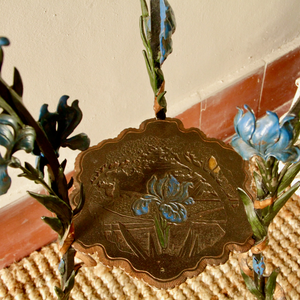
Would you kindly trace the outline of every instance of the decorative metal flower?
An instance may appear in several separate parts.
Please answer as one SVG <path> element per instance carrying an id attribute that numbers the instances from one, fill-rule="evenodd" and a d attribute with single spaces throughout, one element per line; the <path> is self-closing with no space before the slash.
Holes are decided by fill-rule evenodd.
<path id="1" fill-rule="evenodd" d="M 5 114 L 0 114 L 0 145 L 6 148 L 6 152 L 3 157 L 0 153 L 0 195 L 5 194 L 9 188 L 11 184 L 11 179 L 7 172 L 7 168 L 9 164 L 13 167 L 17 167 L 20 163 L 19 160 L 12 156 L 16 151 L 20 150 L 24 150 L 29 153 L 33 150 L 35 137 L 35 132 L 33 128 L 29 126 L 25 126 L 21 127 L 15 118 L 9 115 Z"/>
<path id="2" fill-rule="evenodd" d="M 283 162 L 296 162 L 300 157 L 300 152 L 299 148 L 293 145 L 293 128 L 290 123 L 295 117 L 291 115 L 287 115 L 280 123 L 276 113 L 267 111 L 267 115 L 256 121 L 253 111 L 245 104 L 246 113 L 240 108 L 234 120 L 234 124 L 236 133 L 231 142 L 231 144 L 234 148 L 245 160 L 249 160 L 253 156 L 257 155 L 266 160 L 271 156 Z"/>
<path id="3" fill-rule="evenodd" d="M 157 205 L 160 212 L 163 217 L 170 222 L 179 223 L 186 221 L 187 217 L 187 211 L 184 205 L 190 205 L 194 204 L 193 198 L 189 197 L 188 191 L 188 187 L 194 185 L 190 182 L 179 183 L 175 177 L 169 174 L 168 174 L 163 178 L 158 180 L 155 175 L 152 176 L 147 185 L 148 193 L 139 199 L 134 202 L 132 208 L 136 215 L 142 215 L 148 213 L 149 209 L 149 204 L 154 201 Z"/>
<path id="4" fill-rule="evenodd" d="M 9 40 L 5 37 L 0 37 L 0 72 L 1 70 L 3 59 L 3 53 L 2 46 L 8 46 L 10 44 Z"/>
<path id="5" fill-rule="evenodd" d="M 74 130 L 78 125 L 82 118 L 82 113 L 78 105 L 78 100 L 73 101 L 70 107 L 67 104 L 68 96 L 62 96 L 59 101 L 56 112 L 51 114 L 48 110 L 48 105 L 44 104 L 41 108 L 40 113 L 39 122 L 44 131 L 45 132 L 58 157 L 59 147 L 68 147 L 73 150 L 86 150 L 89 146 L 90 141 L 87 135 L 83 133 L 75 135 L 74 137 L 68 138 L 68 137 Z M 47 162 L 37 147 L 34 151 L 34 155 L 35 154 L 40 156 L 39 169 L 42 171 Z"/>
<path id="6" fill-rule="evenodd" d="M 163 64 L 167 57 L 172 51 L 172 42 L 171 38 L 173 33 L 175 32 L 176 26 L 175 16 L 173 11 L 170 5 L 167 0 L 160 0 L 160 33 L 159 37 L 160 53 L 159 51 L 160 57 L 160 64 Z"/>

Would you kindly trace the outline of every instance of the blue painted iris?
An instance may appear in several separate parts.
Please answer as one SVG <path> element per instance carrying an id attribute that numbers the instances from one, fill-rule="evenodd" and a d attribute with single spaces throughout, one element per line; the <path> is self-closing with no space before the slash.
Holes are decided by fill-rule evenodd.
<path id="1" fill-rule="evenodd" d="M 148 193 L 139 199 L 134 202 L 132 208 L 136 215 L 141 215 L 149 213 L 149 205 L 152 201 L 156 203 L 161 214 L 168 221 L 176 223 L 180 223 L 186 221 L 187 217 L 187 211 L 184 205 L 190 205 L 194 204 L 194 200 L 189 196 L 188 191 L 188 187 L 193 185 L 191 182 L 187 182 L 179 183 L 175 177 L 169 174 L 163 178 L 159 179 L 154 175 L 152 176 L 147 185 Z"/>
<path id="2" fill-rule="evenodd" d="M 86 134 L 82 133 L 76 135 L 72 137 L 68 136 L 73 132 L 80 122 L 82 118 L 82 113 L 78 105 L 78 100 L 73 101 L 72 105 L 68 107 L 67 101 L 69 97 L 67 96 L 62 96 L 59 101 L 56 112 L 52 113 L 48 111 L 48 105 L 44 104 L 41 108 L 40 112 L 39 121 L 40 126 L 42 127 L 58 157 L 60 147 L 67 147 L 73 150 L 85 150 L 89 147 L 90 141 Z M 40 150 L 36 144 L 34 151 L 35 155 L 39 156 L 38 167 L 42 173 L 44 168 L 48 163 L 46 159 L 40 151 Z"/>
<path id="3" fill-rule="evenodd" d="M 18 120 L 14 117 L 6 114 L 0 114 L 0 144 L 6 151 L 4 155 L 0 154 L 0 195 L 5 194 L 10 187 L 11 183 L 11 179 L 8 174 L 7 169 L 8 166 L 15 167 L 19 167 L 20 163 L 18 159 L 13 157 L 14 153 L 20 150 L 25 150 L 28 154 L 33 150 L 35 137 L 35 132 L 33 128 L 25 125 L 22 127 L 18 124 Z"/>
<path id="4" fill-rule="evenodd" d="M 175 31 L 176 25 L 174 13 L 170 5 L 167 0 L 160 0 L 160 19 L 161 17 L 160 32 L 159 38 L 160 46 L 160 64 L 162 64 L 170 53 L 172 52 L 172 41 L 171 39 L 172 35 Z"/>
<path id="5" fill-rule="evenodd" d="M 299 148 L 293 145 L 293 129 L 290 121 L 294 119 L 294 116 L 288 115 L 280 122 L 276 113 L 267 111 L 267 115 L 256 121 L 253 111 L 245 104 L 246 113 L 240 108 L 234 120 L 234 124 L 236 133 L 231 142 L 231 144 L 234 148 L 245 160 L 249 160 L 253 156 L 257 155 L 266 160 L 271 156 L 283 162 L 295 162 L 299 160 L 300 156 L 300 152 Z"/>

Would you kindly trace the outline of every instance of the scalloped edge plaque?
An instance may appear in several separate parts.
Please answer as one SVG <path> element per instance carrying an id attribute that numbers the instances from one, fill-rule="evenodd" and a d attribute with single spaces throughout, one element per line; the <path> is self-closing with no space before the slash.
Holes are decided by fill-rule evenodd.
<path id="1" fill-rule="evenodd" d="M 168 118 L 164 120 L 149 119 L 143 122 L 138 129 L 129 128 L 122 131 L 117 138 L 106 140 L 79 154 L 75 162 L 74 189 L 71 195 L 72 205 L 77 205 L 81 183 L 86 197 L 82 211 L 74 217 L 75 235 L 74 247 L 77 251 L 92 254 L 96 252 L 103 263 L 108 266 L 119 266 L 131 275 L 159 288 L 171 288 L 202 272 L 207 265 L 217 265 L 227 262 L 230 250 L 248 251 L 253 243 L 251 227 L 247 220 L 243 205 L 236 190 L 239 187 L 245 189 L 248 184 L 249 178 L 245 170 L 246 165 L 242 158 L 228 145 L 219 140 L 207 137 L 197 128 L 184 129 L 181 120 Z"/>

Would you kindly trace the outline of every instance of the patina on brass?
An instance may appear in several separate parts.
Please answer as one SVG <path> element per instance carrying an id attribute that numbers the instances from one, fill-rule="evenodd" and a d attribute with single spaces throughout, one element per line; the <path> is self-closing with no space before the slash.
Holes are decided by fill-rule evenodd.
<path id="1" fill-rule="evenodd" d="M 77 159 L 75 170 L 75 189 L 72 195 L 73 205 L 77 204 L 81 183 L 85 192 L 85 203 L 83 209 L 74 219 L 75 231 L 75 240 L 74 247 L 79 251 L 91 254 L 97 252 L 102 262 L 109 266 L 120 266 L 132 275 L 160 288 L 168 288 L 184 282 L 186 278 L 199 274 L 207 264 L 223 264 L 228 258 L 230 249 L 245 251 L 250 249 L 252 232 L 241 202 L 236 191 L 237 187 L 245 188 L 248 177 L 244 169 L 244 161 L 231 147 L 216 139 L 208 138 L 197 128 L 185 129 L 180 120 L 167 118 L 165 121 L 152 119 L 143 122 L 139 129 L 126 129 L 117 138 L 104 141 L 80 154 Z"/>

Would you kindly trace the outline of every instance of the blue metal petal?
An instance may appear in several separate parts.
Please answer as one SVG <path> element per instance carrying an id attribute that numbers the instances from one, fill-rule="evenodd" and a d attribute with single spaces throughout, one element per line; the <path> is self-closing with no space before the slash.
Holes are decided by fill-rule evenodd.
<path id="1" fill-rule="evenodd" d="M 150 179 L 147 184 L 147 190 L 149 194 L 153 195 L 157 195 L 156 192 L 155 188 L 157 180 L 156 176 L 154 174 Z"/>
<path id="2" fill-rule="evenodd" d="M 163 63 L 167 57 L 172 51 L 172 42 L 171 37 L 172 35 L 175 31 L 176 26 L 175 17 L 174 13 L 170 5 L 167 0 L 160 0 L 160 16 L 161 20 L 160 37 L 159 35 L 160 43 L 160 64 L 164 64 Z"/>
<path id="3" fill-rule="evenodd" d="M 263 275 L 265 269 L 265 265 L 264 260 L 262 255 L 260 260 L 258 260 L 254 255 L 253 257 L 253 269 L 255 272 L 257 274 L 261 276 Z"/>
<path id="4" fill-rule="evenodd" d="M 184 201 L 184 204 L 188 205 L 192 205 L 196 203 L 195 202 L 193 198 L 191 197 L 190 197 Z"/>
<path id="5" fill-rule="evenodd" d="M 11 183 L 11 179 L 8 174 L 7 171 L 7 164 L 3 161 L 2 157 L 1 159 L 0 170 L 0 195 L 2 195 L 6 193 L 10 187 Z"/>
<path id="6" fill-rule="evenodd" d="M 239 134 L 238 130 L 237 125 L 240 121 L 244 113 L 243 109 L 239 107 L 237 107 L 238 111 L 234 119 L 234 127 L 237 134 Z"/>
<path id="7" fill-rule="evenodd" d="M 193 183 L 189 182 L 184 182 L 180 185 L 180 189 L 177 194 L 171 201 L 176 202 L 183 203 L 189 196 L 189 192 L 188 188 L 189 186 L 193 186 Z"/>
<path id="8" fill-rule="evenodd" d="M 235 150 L 238 153 L 242 156 L 244 160 L 249 160 L 252 156 L 259 155 L 261 154 L 255 149 L 248 144 L 244 142 L 242 138 L 237 135 L 235 135 L 232 139 L 231 144 L 232 146 Z"/>
<path id="9" fill-rule="evenodd" d="M 275 144 L 271 146 L 267 149 L 267 153 L 271 155 L 272 153 L 276 152 L 280 152 L 286 150 L 289 146 L 293 137 L 292 133 L 289 130 L 284 127 L 280 129 L 280 135 L 279 139 Z"/>
<path id="10" fill-rule="evenodd" d="M 157 195 L 158 195 L 162 202 L 163 201 L 167 198 L 167 190 L 166 185 L 168 188 L 168 177 L 164 177 L 164 178 L 158 180 L 155 185 L 155 191 Z"/>
<path id="11" fill-rule="evenodd" d="M 267 111 L 267 115 L 260 119 L 256 122 L 256 128 L 252 136 L 252 143 L 255 148 L 261 153 L 261 157 L 267 154 L 266 151 L 267 149 L 277 142 L 280 136 L 280 129 L 279 120 L 277 114 L 269 111 Z"/>
<path id="12" fill-rule="evenodd" d="M 284 117 L 280 123 L 282 127 L 285 123 L 286 123 L 294 119 L 296 117 L 294 115 L 288 114 L 285 116 Z"/>
<path id="13" fill-rule="evenodd" d="M 169 177 L 168 175 L 167 186 L 168 190 L 167 191 L 167 196 L 168 200 L 172 200 L 178 193 L 180 190 L 180 184 L 174 176 L 170 175 Z M 165 198 L 164 200 L 166 200 Z"/>
<path id="14" fill-rule="evenodd" d="M 0 37 L 0 47 L 4 46 L 8 46 L 10 43 L 9 39 L 5 37 Z"/>
<path id="15" fill-rule="evenodd" d="M 149 204 L 157 197 L 155 197 L 151 195 L 145 195 L 145 196 L 139 199 L 135 200 L 132 206 L 132 209 L 136 215 L 140 215 L 147 214 L 149 211 Z"/>
<path id="16" fill-rule="evenodd" d="M 243 115 L 243 110 L 239 108 L 239 111 L 235 118 L 234 123 L 235 128 L 236 132 L 245 142 L 249 142 L 255 130 L 255 117 L 253 112 L 246 104 L 244 108 L 248 111 L 244 114 Z"/>
<path id="17" fill-rule="evenodd" d="M 164 218 L 169 221 L 175 223 L 180 223 L 186 221 L 187 216 L 187 212 L 185 208 L 182 204 L 178 203 L 172 203 L 166 204 L 164 203 L 159 206 L 159 210 L 160 210 Z"/>
<path id="18" fill-rule="evenodd" d="M 300 158 L 300 150 L 298 147 L 294 147 L 294 146 L 283 151 L 277 152 L 269 152 L 265 158 L 266 159 L 271 156 L 275 157 L 276 159 L 281 161 L 285 163 L 286 162 L 296 163 Z"/>

